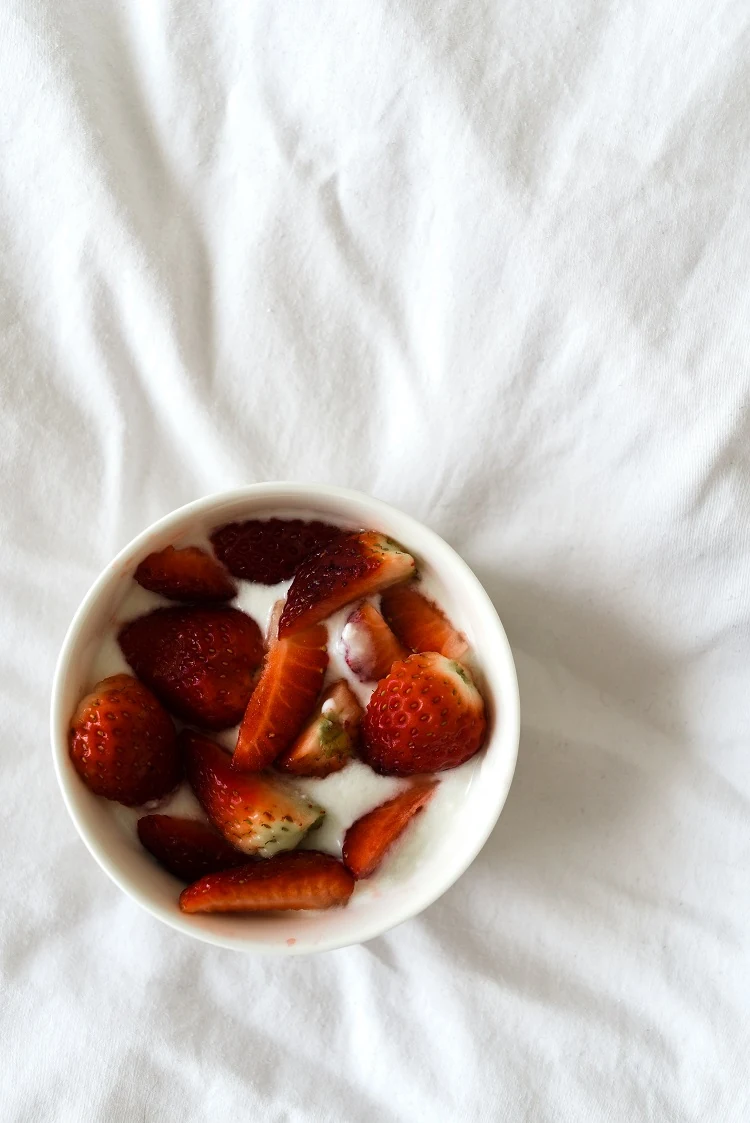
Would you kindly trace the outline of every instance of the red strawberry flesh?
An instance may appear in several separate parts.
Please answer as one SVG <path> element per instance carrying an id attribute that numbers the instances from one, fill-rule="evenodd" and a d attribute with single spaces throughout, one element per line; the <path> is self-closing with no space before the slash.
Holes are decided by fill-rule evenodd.
<path id="1" fill-rule="evenodd" d="M 216 554 L 234 576 L 250 581 L 272 585 L 291 578 L 302 562 L 342 533 L 339 527 L 317 521 L 308 522 L 298 519 L 273 519 L 253 520 L 225 525 L 213 532 L 210 538 Z"/>
<path id="2" fill-rule="evenodd" d="M 354 888 L 354 878 L 336 858 L 314 851 L 299 851 L 205 877 L 182 892 L 179 902 L 181 910 L 188 913 L 211 912 L 266 912 L 290 910 L 324 909 L 347 905 Z"/>
<path id="3" fill-rule="evenodd" d="M 249 701 L 241 724 L 233 761 L 233 768 L 243 771 L 260 771 L 270 765 L 296 738 L 312 712 L 322 687 L 328 660 L 326 627 L 317 625 L 292 637 L 279 640 L 270 648 L 258 683 Z"/>
<path id="4" fill-rule="evenodd" d="M 423 595 L 411 583 L 385 590 L 381 598 L 381 611 L 393 631 L 406 647 L 415 652 L 436 651 L 450 659 L 460 659 L 468 649 L 468 644 L 464 636 L 455 629 L 439 607 Z"/>
<path id="5" fill-rule="evenodd" d="M 362 723 L 361 755 L 378 773 L 395 775 L 410 775 L 454 768 L 468 760 L 482 747 L 487 729 L 483 701 L 466 667 L 433 652 L 413 655 L 395 664 L 387 677 L 378 683 L 368 703 Z"/>
<path id="6" fill-rule="evenodd" d="M 339 537 L 300 566 L 289 590 L 279 626 L 279 637 L 283 639 L 320 621 L 351 602 L 379 591 L 412 575 L 415 567 L 414 559 L 394 543 L 381 534 L 368 531 Z"/>
<path id="7" fill-rule="evenodd" d="M 253 688 L 253 674 L 263 657 L 263 643 L 260 629 L 252 618 L 234 608 L 226 606 L 185 606 L 160 609 L 131 621 L 122 628 L 118 637 L 120 646 L 130 666 L 170 711 L 183 720 L 209 730 L 217 731 L 237 724 L 241 719 Z"/>
<path id="8" fill-rule="evenodd" d="M 94 794 L 133 807 L 165 795 L 175 787 L 181 778 L 182 769 L 172 720 L 154 695 L 139 681 L 128 674 L 119 674 L 103 680 L 80 702 L 72 719 L 69 734 L 69 751 L 72 762 L 82 780 Z"/>
<path id="9" fill-rule="evenodd" d="M 241 853 L 212 828 L 200 820 L 180 818 L 161 814 L 151 814 L 138 819 L 137 832 L 141 843 L 166 870 L 185 882 L 192 882 L 208 874 L 248 863 L 247 854 Z"/>
<path id="10" fill-rule="evenodd" d="M 349 616 L 342 632 L 341 638 L 347 665 L 362 682 L 377 681 L 386 675 L 396 660 L 406 658 L 409 652 L 400 642 L 391 630 L 381 614 L 370 602 L 364 602 Z"/>
<path id="11" fill-rule="evenodd" d="M 359 727 L 363 711 L 352 691 L 344 681 L 340 680 L 326 690 L 313 716 L 291 747 L 276 760 L 276 769 L 296 775 L 317 777 L 321 778 L 340 770 L 353 758 L 359 738 Z"/>
<path id="12" fill-rule="evenodd" d="M 223 566 L 205 550 L 194 546 L 177 549 L 169 545 L 164 550 L 149 554 L 137 567 L 133 578 L 142 586 L 171 600 L 197 602 L 219 602 L 233 599 L 238 589 Z"/>
<path id="13" fill-rule="evenodd" d="M 431 799 L 437 784 L 433 778 L 415 782 L 412 786 L 360 818 L 346 831 L 343 847 L 343 862 L 357 879 L 369 878 L 378 868 L 392 846 L 405 830 L 413 818 Z"/>
<path id="14" fill-rule="evenodd" d="M 193 790 L 211 822 L 232 845 L 247 854 L 269 857 L 278 851 L 290 849 L 297 845 L 307 831 L 321 822 L 324 814 L 322 809 L 280 777 L 264 774 L 240 774 L 232 768 L 230 755 L 208 737 L 184 729 L 180 735 L 180 743 L 185 755 L 187 776 Z"/>

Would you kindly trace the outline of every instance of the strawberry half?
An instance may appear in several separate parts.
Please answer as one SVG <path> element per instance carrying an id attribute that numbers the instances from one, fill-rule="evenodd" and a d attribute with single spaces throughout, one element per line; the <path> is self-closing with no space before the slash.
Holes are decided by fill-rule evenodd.
<path id="1" fill-rule="evenodd" d="M 273 518 L 266 520 L 252 520 L 224 525 L 212 533 L 211 540 L 216 554 L 234 576 L 255 582 L 272 585 L 291 578 L 302 562 L 342 533 L 340 528 L 321 522 L 306 522 L 298 519 L 286 520 Z"/>
<path id="2" fill-rule="evenodd" d="M 279 855 L 264 862 L 251 863 L 241 868 L 207 876 L 184 890 L 179 899 L 180 908 L 187 913 L 212 912 L 264 912 L 286 910 L 324 909 L 346 905 L 354 889 L 354 878 L 336 858 L 314 851 L 300 851 Z"/>
<path id="3" fill-rule="evenodd" d="M 243 771 L 260 771 L 272 763 L 295 739 L 313 710 L 322 686 L 328 660 L 326 627 L 317 625 L 292 637 L 275 642 L 268 653 L 259 681 L 248 703 L 240 728 L 233 761 L 233 768 Z"/>
<path id="4" fill-rule="evenodd" d="M 255 774 L 242 775 L 231 768 L 231 756 L 209 738 L 189 730 L 182 730 L 179 739 L 185 754 L 187 777 L 198 799 L 212 823 L 231 844 L 244 853 L 269 857 L 278 851 L 291 849 L 299 843 L 307 831 L 321 822 L 325 812 L 321 808 L 280 778 Z"/>
<path id="5" fill-rule="evenodd" d="M 158 609 L 127 624 L 120 631 L 118 640 L 127 662 L 170 711 L 183 720 L 214 731 L 231 727 L 240 721 L 253 688 L 253 673 L 263 658 L 263 643 L 260 630 L 253 619 L 236 609 L 228 606 L 190 606 Z"/>
<path id="6" fill-rule="evenodd" d="M 357 879 L 369 878 L 377 869 L 391 847 L 404 831 L 414 817 L 427 803 L 433 795 L 438 782 L 432 778 L 415 782 L 412 786 L 360 818 L 347 830 L 343 845 L 343 862 Z"/>
<path id="7" fill-rule="evenodd" d="M 289 773 L 302 776 L 324 777 L 345 767 L 355 752 L 359 737 L 359 727 L 363 711 L 356 697 L 344 681 L 340 680 L 329 687 L 324 694 L 314 714 L 303 731 L 290 748 L 276 760 L 276 768 Z"/>
<path id="8" fill-rule="evenodd" d="M 284 606 L 284 598 L 275 601 L 269 614 L 266 630 L 266 645 L 268 651 L 278 642 L 278 631 L 279 623 Z"/>
<path id="9" fill-rule="evenodd" d="M 484 742 L 486 725 L 483 699 L 465 667 L 434 652 L 413 655 L 395 664 L 389 675 L 378 683 L 367 706 L 362 723 L 361 757 L 381 774 L 406 775 L 444 770 L 457 767 L 478 752 Z"/>
<path id="10" fill-rule="evenodd" d="M 396 660 L 406 658 L 410 652 L 400 642 L 391 630 L 381 614 L 370 602 L 364 602 L 349 616 L 343 629 L 341 637 L 346 663 L 360 681 L 377 681 L 386 675 Z"/>
<path id="11" fill-rule="evenodd" d="M 414 573 L 415 565 L 413 558 L 385 536 L 369 531 L 339 537 L 300 566 L 289 590 L 279 626 L 279 637 L 283 639 L 324 619 L 347 604 L 405 579 Z"/>
<path id="12" fill-rule="evenodd" d="M 466 652 L 469 646 L 464 636 L 455 629 L 439 607 L 425 597 L 411 584 L 391 588 L 384 592 L 381 598 L 381 611 L 394 633 L 410 649 L 415 652 L 435 651 L 451 659 L 460 659 Z"/>
<path id="13" fill-rule="evenodd" d="M 172 720 L 154 695 L 139 681 L 128 674 L 119 674 L 100 681 L 91 693 L 81 700 L 72 719 L 69 734 L 69 751 L 72 762 L 82 780 L 94 794 L 134 807 L 165 795 L 178 784 L 182 772 Z"/>
<path id="14" fill-rule="evenodd" d="M 176 601 L 219 602 L 232 599 L 236 594 L 237 588 L 222 565 L 205 550 L 193 546 L 180 549 L 168 545 L 164 550 L 150 554 L 138 565 L 133 578 L 144 588 Z"/>
<path id="15" fill-rule="evenodd" d="M 141 817 L 137 824 L 137 832 L 142 845 L 166 870 L 185 882 L 192 882 L 208 874 L 248 863 L 247 855 L 241 853 L 213 829 L 201 821 L 158 814 Z"/>

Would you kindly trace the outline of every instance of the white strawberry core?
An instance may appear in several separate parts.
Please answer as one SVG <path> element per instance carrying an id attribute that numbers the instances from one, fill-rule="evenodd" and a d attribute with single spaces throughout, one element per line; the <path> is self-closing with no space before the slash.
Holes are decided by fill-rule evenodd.
<path id="1" fill-rule="evenodd" d="M 372 643 L 366 628 L 359 626 L 355 623 L 349 622 L 344 626 L 341 636 L 341 640 L 345 650 L 347 661 L 350 666 L 360 666 L 372 660 L 374 654 Z"/>

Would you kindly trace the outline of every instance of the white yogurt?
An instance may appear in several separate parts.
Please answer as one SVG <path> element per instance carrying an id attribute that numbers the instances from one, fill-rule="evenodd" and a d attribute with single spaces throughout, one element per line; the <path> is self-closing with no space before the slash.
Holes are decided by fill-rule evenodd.
<path id="1" fill-rule="evenodd" d="M 352 822 L 407 787 L 408 780 L 377 775 L 366 763 L 355 759 L 342 770 L 323 779 L 295 777 L 294 784 L 327 811 L 321 826 L 308 834 L 301 846 L 341 856 L 344 835 Z M 460 767 L 438 774 L 440 784 L 424 811 L 420 813 L 376 875 L 367 881 L 367 893 L 408 874 L 429 850 L 431 841 L 444 832 L 442 826 L 456 813 L 474 779 L 477 763 L 476 757 Z M 152 609 L 175 604 L 134 584 L 111 618 L 111 624 L 92 660 L 90 676 L 92 685 L 107 676 L 131 671 L 117 644 L 117 633 L 124 623 Z M 329 663 L 324 686 L 344 678 L 364 708 L 376 684 L 360 682 L 345 663 L 342 633 L 354 606 L 350 604 L 327 619 Z M 137 819 L 148 811 L 206 820 L 206 815 L 186 782 L 169 796 L 144 808 L 132 809 L 113 802 L 108 805 L 122 829 L 135 836 Z M 277 600 L 284 598 L 292 581 L 266 586 L 239 580 L 238 596 L 231 603 L 255 619 L 265 637 L 271 612 Z M 445 607 L 450 618 L 456 619 L 449 596 L 433 575 L 423 577 L 424 594 Z M 202 525 L 174 540 L 176 546 L 199 545 L 209 549 L 208 527 Z M 239 726 L 211 736 L 233 752 Z M 309 513 L 281 511 L 277 518 L 312 517 Z M 367 598 L 378 608 L 380 597 Z"/>

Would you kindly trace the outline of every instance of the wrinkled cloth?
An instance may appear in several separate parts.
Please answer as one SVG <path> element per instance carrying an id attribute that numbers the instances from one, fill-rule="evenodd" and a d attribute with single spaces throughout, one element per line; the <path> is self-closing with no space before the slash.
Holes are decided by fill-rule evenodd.
<path id="1" fill-rule="evenodd" d="M 0 1115 L 16 1123 L 262 1119 L 268 1123 L 740 1122 L 750 1119 L 746 1060 L 750 1043 L 750 762 L 749 758 L 750 400 L 750 7 L 736 0 L 429 3 L 425 0 L 377 0 L 373 4 L 144 0 L 6 0 L 0 11 L 0 309 L 2 517 L 0 604 L 4 851 L 0 946 Z M 93 863 L 68 818 L 55 783 L 47 736 L 51 676 L 65 630 L 86 589 L 118 549 L 154 519 L 204 493 L 273 478 L 338 483 L 363 490 L 405 509 L 451 541 L 484 582 L 504 620 L 519 668 L 523 728 L 516 776 L 500 822 L 469 872 L 426 913 L 366 945 L 301 959 L 261 959 L 203 945 L 167 928 L 123 895 Z"/>

